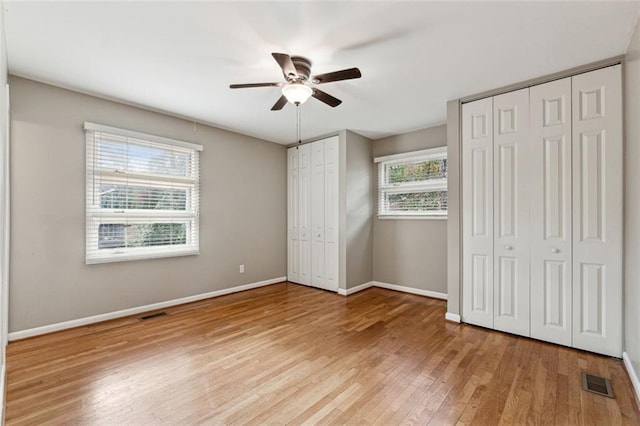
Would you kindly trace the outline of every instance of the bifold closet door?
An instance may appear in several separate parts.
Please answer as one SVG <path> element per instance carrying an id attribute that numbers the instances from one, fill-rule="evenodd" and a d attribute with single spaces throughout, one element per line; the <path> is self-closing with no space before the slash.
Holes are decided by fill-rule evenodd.
<path id="1" fill-rule="evenodd" d="M 288 280 L 294 282 L 334 291 L 338 291 L 339 283 L 339 187 L 338 136 L 288 149 L 288 169 L 287 174 L 288 196 L 287 206 L 288 214 Z"/>
<path id="2" fill-rule="evenodd" d="M 324 286 L 327 290 L 338 291 L 339 285 L 339 183 L 338 176 L 339 164 L 338 160 L 339 138 L 336 136 L 324 140 L 325 178 L 324 184 L 325 188 L 324 193 L 325 197 L 324 210 L 325 227 L 324 232 L 325 240 L 325 244 L 324 248 L 325 252 L 325 282 Z"/>
<path id="3" fill-rule="evenodd" d="M 530 193 L 531 202 L 531 337 L 568 346 L 572 344 L 572 175 L 571 77 L 532 87 L 530 91 L 531 167 Z"/>
<path id="4" fill-rule="evenodd" d="M 492 97 L 464 104 L 462 110 L 463 135 L 462 144 L 462 190 L 464 195 L 463 206 L 463 322 L 494 328 L 493 248 L 493 145 L 493 106 Z"/>
<path id="5" fill-rule="evenodd" d="M 311 240 L 311 272 L 312 276 L 311 283 L 314 287 L 324 288 L 325 284 L 325 176 L 325 142 L 322 140 L 310 144 L 311 150 L 311 162 L 312 166 L 311 183 L 311 221 L 312 225 Z"/>
<path id="6" fill-rule="evenodd" d="M 620 357 L 622 352 L 622 209 L 623 205 L 622 152 L 622 122 L 621 67 L 617 65 L 572 77 L 573 119 L 573 346 L 579 348 L 613 356 Z"/>
<path id="7" fill-rule="evenodd" d="M 299 266 L 298 283 L 309 285 L 312 283 L 311 270 L 311 231 L 312 233 L 311 218 L 311 146 L 308 144 L 298 147 L 299 193 L 298 219 L 299 227 Z"/>
<path id="8" fill-rule="evenodd" d="M 616 357 L 622 356 L 622 249 L 623 191 L 622 96 L 621 65 L 616 65 L 462 105 L 462 261 L 463 321 L 470 323 Z"/>
<path id="9" fill-rule="evenodd" d="M 300 278 L 299 275 L 300 255 L 299 232 L 299 219 L 298 215 L 299 207 L 299 148 L 290 148 L 287 153 L 288 155 L 287 191 L 288 241 L 288 263 L 287 280 L 294 282 L 298 282 Z"/>
<path id="10" fill-rule="evenodd" d="M 529 260 L 530 256 L 529 237 L 530 218 L 529 213 L 529 187 L 531 179 L 529 175 L 530 154 L 529 149 L 529 89 L 524 89 L 493 97 L 493 132 L 494 250 L 493 254 L 494 282 L 493 302 L 494 306 L 494 329 L 526 336 L 530 336 Z"/>

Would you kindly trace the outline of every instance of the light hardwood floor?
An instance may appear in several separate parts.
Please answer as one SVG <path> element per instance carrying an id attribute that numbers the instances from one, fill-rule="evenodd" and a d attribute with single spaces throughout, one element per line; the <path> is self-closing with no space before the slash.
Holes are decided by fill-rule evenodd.
<path id="1" fill-rule="evenodd" d="M 8 348 L 6 424 L 195 424 L 282 424 L 286 423 L 379 424 L 639 424 L 640 416 L 622 361 L 444 320 L 445 301 L 374 288 L 346 297 L 297 285 L 283 283 L 164 310 L 170 315 L 142 322 L 130 317 L 10 343 Z M 582 391 L 580 370 L 612 378 L 615 400 Z"/>

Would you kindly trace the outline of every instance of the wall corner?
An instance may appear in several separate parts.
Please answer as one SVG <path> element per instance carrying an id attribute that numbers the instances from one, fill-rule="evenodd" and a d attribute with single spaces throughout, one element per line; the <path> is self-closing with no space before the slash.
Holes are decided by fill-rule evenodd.
<path id="1" fill-rule="evenodd" d="M 448 175 L 448 209 L 447 232 L 447 292 L 448 296 L 447 309 L 448 314 L 460 315 L 461 311 L 460 300 L 460 272 L 461 228 L 462 224 L 460 219 L 461 205 L 460 193 L 461 176 L 460 115 L 460 100 L 452 100 L 447 103 L 447 141 Z"/>

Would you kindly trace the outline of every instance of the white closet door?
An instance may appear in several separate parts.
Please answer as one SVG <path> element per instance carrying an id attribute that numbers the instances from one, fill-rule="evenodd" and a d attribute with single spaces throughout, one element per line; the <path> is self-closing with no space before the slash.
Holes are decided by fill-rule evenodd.
<path id="1" fill-rule="evenodd" d="M 326 139 L 324 144 L 325 154 L 325 232 L 325 289 L 338 292 L 339 285 L 338 283 L 339 271 L 339 254 L 338 235 L 339 211 L 338 148 L 338 136 Z"/>
<path id="2" fill-rule="evenodd" d="M 622 319 L 622 200 L 623 183 L 622 176 L 622 118 L 620 65 L 572 77 L 573 118 L 573 342 L 574 347 L 617 357 L 621 357 Z"/>
<path id="3" fill-rule="evenodd" d="M 325 288 L 325 197 L 325 142 L 322 140 L 310 144 L 311 154 L 312 173 L 311 178 L 311 270 L 312 276 L 311 285 L 321 288 Z"/>
<path id="4" fill-rule="evenodd" d="M 530 255 L 529 238 L 529 189 L 530 184 L 529 167 L 530 162 L 529 123 L 529 88 L 493 97 L 493 124 L 494 236 L 494 271 L 494 329 L 526 336 L 530 335 L 529 259 Z"/>
<path id="5" fill-rule="evenodd" d="M 571 158 L 572 148 L 571 119 L 571 77 L 530 88 L 531 132 L 531 179 L 530 183 L 531 215 L 531 337 L 568 346 L 572 345 L 572 254 L 571 205 L 572 183 Z"/>
<path id="6" fill-rule="evenodd" d="M 463 203 L 463 320 L 469 323 L 492 328 L 494 324 L 493 289 L 493 188 L 492 111 L 492 97 L 463 105 L 462 115 L 463 131 L 462 149 L 463 163 L 462 190 L 465 195 Z"/>
<path id="7" fill-rule="evenodd" d="M 288 265 L 287 280 L 294 282 L 299 282 L 299 258 L 300 254 L 299 237 L 299 220 L 298 216 L 299 204 L 299 177 L 298 162 L 299 158 L 298 151 L 298 147 L 288 149 L 288 168 L 287 185 L 288 201 L 287 205 L 288 227 Z"/>
<path id="8" fill-rule="evenodd" d="M 299 207 L 298 211 L 299 221 L 299 244 L 300 248 L 299 275 L 299 283 L 311 285 L 311 202 L 311 153 L 310 144 L 299 146 Z"/>

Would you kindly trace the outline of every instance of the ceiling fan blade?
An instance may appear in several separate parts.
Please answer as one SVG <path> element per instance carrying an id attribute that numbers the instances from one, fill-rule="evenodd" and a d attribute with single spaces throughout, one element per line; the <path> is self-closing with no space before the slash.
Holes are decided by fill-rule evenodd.
<path id="1" fill-rule="evenodd" d="M 360 70 L 357 68 L 351 68 L 324 74 L 316 75 L 312 77 L 312 82 L 319 84 L 337 81 L 352 79 L 360 78 L 362 76 Z"/>
<path id="2" fill-rule="evenodd" d="M 230 87 L 231 89 L 244 88 L 266 87 L 279 87 L 283 84 L 281 83 L 251 83 L 247 84 L 231 84 Z"/>
<path id="3" fill-rule="evenodd" d="M 272 53 L 272 55 L 283 71 L 284 75 L 287 79 L 287 80 L 299 78 L 297 71 L 289 55 L 281 53 Z"/>
<path id="4" fill-rule="evenodd" d="M 342 103 L 342 101 L 318 89 L 314 88 L 312 96 L 317 99 L 323 102 L 332 107 L 336 107 Z"/>
<path id="5" fill-rule="evenodd" d="M 276 102 L 271 109 L 273 111 L 280 110 L 285 106 L 287 102 L 287 99 L 283 94 Z"/>

